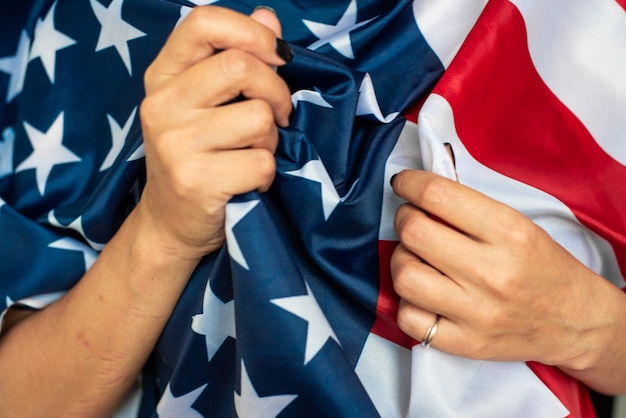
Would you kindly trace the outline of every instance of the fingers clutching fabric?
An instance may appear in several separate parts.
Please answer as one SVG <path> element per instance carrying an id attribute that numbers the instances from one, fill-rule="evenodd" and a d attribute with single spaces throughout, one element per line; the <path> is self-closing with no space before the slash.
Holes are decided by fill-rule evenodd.
<path id="1" fill-rule="evenodd" d="M 449 302 L 452 298 L 461 300 L 463 289 L 443 274 L 417 257 L 400 244 L 396 249 L 391 259 L 393 283 L 396 293 L 401 296 L 397 318 L 399 327 L 406 333 L 426 345 L 438 348 L 449 344 L 448 339 L 455 340 L 456 325 L 445 317 L 448 312 Z M 437 322 L 437 326 L 433 333 L 434 322 Z M 430 343 L 426 340 L 430 332 Z M 437 340 L 433 341 L 436 333 Z M 447 323 L 442 327 L 443 322 Z"/>
<path id="2" fill-rule="evenodd" d="M 561 365 L 571 364 L 584 356 L 599 333 L 601 318 L 583 315 L 580 306 L 591 306 L 603 288 L 598 286 L 594 275 L 559 245 L 544 231 L 519 212 L 458 183 L 424 171 L 406 170 L 395 176 L 393 183 L 394 192 L 408 201 L 396 213 L 395 226 L 400 242 L 392 258 L 391 265 L 394 288 L 401 298 L 398 320 L 399 327 L 415 339 L 429 337 L 433 347 L 461 356 L 479 359 L 538 361 L 548 364 Z M 432 330 L 436 314 L 441 315 L 434 338 Z"/>
<path id="3" fill-rule="evenodd" d="M 195 8 L 172 33 L 160 53 L 145 73 L 146 98 L 140 107 L 146 154 L 147 182 L 137 212 L 157 228 L 167 246 L 195 257 L 201 256 L 218 248 L 224 240 L 224 207 L 232 196 L 254 190 L 265 191 L 271 186 L 275 172 L 274 154 L 278 138 L 277 125 L 286 126 L 292 106 L 290 92 L 286 84 L 274 70 L 275 66 L 283 65 L 293 57 L 290 49 L 281 39 L 280 22 L 269 9 L 258 9 L 249 17 L 224 8 L 207 6 Z M 232 101 L 240 96 L 246 100 Z"/>

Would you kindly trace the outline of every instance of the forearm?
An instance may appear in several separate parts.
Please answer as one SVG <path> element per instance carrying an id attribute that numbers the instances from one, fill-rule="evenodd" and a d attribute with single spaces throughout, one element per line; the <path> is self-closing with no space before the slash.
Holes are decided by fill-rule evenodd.
<path id="1" fill-rule="evenodd" d="M 39 417 L 108 416 L 134 380 L 152 349 L 189 278 L 202 256 L 220 247 L 224 241 L 225 206 L 232 196 L 254 190 L 267 191 L 275 175 L 274 153 L 278 142 L 277 124 L 287 127 L 292 106 L 290 89 L 273 68 L 291 60 L 293 55 L 280 37 L 280 22 L 267 8 L 255 11 L 251 18 L 221 7 L 207 6 L 195 8 L 172 33 L 144 76 L 146 96 L 140 108 L 147 178 L 140 203 L 88 272 L 73 289 L 57 302 L 7 328 L 0 338 L 0 416 Z M 250 99 L 225 105 L 241 94 Z M 236 122 L 246 117 L 246 124 Z"/>
<path id="2" fill-rule="evenodd" d="M 593 309 L 599 313 L 599 326 L 589 332 L 587 336 L 581 339 L 581 344 L 584 348 L 583 354 L 568 365 L 561 367 L 564 372 L 581 381 L 596 391 L 607 394 L 621 394 L 626 393 L 626 294 L 600 278 L 597 278 L 604 297 L 598 299 Z"/>
<path id="3" fill-rule="evenodd" d="M 118 233 L 110 242 L 91 269 L 72 290 L 57 302 L 15 324 L 0 338 L 0 416 L 40 417 L 75 416 L 85 417 L 109 416 L 133 383 L 152 349 L 198 260 L 172 252 L 160 243 L 154 226 L 132 213 Z"/>

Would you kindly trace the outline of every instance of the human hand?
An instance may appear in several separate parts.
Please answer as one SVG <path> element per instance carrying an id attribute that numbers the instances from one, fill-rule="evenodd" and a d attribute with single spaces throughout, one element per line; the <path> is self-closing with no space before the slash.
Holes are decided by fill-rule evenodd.
<path id="1" fill-rule="evenodd" d="M 141 115 L 146 157 L 147 181 L 141 200 L 136 210 L 152 227 L 153 236 L 179 256 L 197 259 L 219 247 L 224 241 L 224 207 L 233 195 L 255 190 L 266 191 L 274 178 L 275 166 L 273 155 L 277 145 L 278 133 L 276 124 L 286 127 L 291 109 L 290 90 L 272 67 L 284 64 L 291 59 L 291 51 L 280 38 L 280 24 L 274 14 L 265 9 L 258 9 L 249 17 L 224 8 L 208 6 L 195 8 L 173 32 L 157 57 L 145 73 L 146 97 L 141 107 Z M 247 100 L 231 102 L 242 94 Z"/>
<path id="2" fill-rule="evenodd" d="M 400 207 L 395 218 L 395 227 L 401 241 L 392 258 L 391 267 L 395 290 L 401 298 L 398 319 L 400 329 L 420 341 L 428 330 L 434 323 L 436 314 L 442 315 L 431 346 L 453 354 L 474 359 L 537 361 L 547 364 L 581 369 L 592 363 L 599 347 L 606 346 L 606 324 L 611 322 L 609 310 L 599 306 L 598 301 L 608 300 L 609 285 L 579 262 L 540 228 L 519 212 L 461 184 L 430 173 L 407 169 L 393 178 L 393 191 L 409 202 Z"/>

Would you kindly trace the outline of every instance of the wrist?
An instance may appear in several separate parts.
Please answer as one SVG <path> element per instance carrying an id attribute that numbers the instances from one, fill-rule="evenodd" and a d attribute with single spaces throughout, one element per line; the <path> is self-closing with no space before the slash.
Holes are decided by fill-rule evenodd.
<path id="1" fill-rule="evenodd" d="M 102 252 L 92 270 L 99 270 L 100 264 L 106 266 L 105 271 L 116 271 L 115 275 L 122 279 L 120 285 L 128 288 L 123 294 L 130 296 L 134 303 L 145 299 L 149 305 L 153 299 L 160 300 L 166 295 L 173 295 L 181 292 L 203 255 L 172 244 L 150 217 L 143 215 L 139 204 L 129 215 L 117 233 Z"/>
<path id="2" fill-rule="evenodd" d="M 180 268 L 191 265 L 195 267 L 204 256 L 219 247 L 223 241 L 222 236 L 214 238 L 215 244 L 205 243 L 196 243 L 181 238 L 172 229 L 158 220 L 149 209 L 145 201 L 140 201 L 136 208 L 131 213 L 126 221 L 129 225 L 130 240 L 133 244 L 132 249 L 138 256 L 146 257 L 153 262 L 161 262 L 165 264 L 176 265 Z"/>
<path id="3" fill-rule="evenodd" d="M 626 389 L 626 352 L 623 348 L 626 343 L 626 294 L 601 277 L 596 276 L 596 281 L 598 292 L 592 300 L 596 301 L 586 310 L 588 318 L 594 318 L 589 322 L 591 326 L 581 336 L 578 342 L 578 355 L 569 359 L 561 364 L 557 365 L 561 370 L 599 392 L 609 394 L 625 393 Z"/>

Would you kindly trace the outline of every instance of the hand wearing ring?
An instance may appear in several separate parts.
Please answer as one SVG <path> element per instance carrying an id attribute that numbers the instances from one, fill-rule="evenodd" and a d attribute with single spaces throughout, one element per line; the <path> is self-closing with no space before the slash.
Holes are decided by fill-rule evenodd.
<path id="1" fill-rule="evenodd" d="M 438 350 L 457 356 L 480 360 L 536 362 L 554 366 L 598 391 L 609 393 L 624 393 L 626 389 L 625 350 L 608 352 L 606 347 L 623 347 L 625 333 L 626 294 L 581 263 L 539 226 L 522 213 L 462 184 L 426 171 L 404 170 L 395 175 L 392 186 L 395 194 L 406 201 L 396 212 L 394 226 L 399 242 L 391 258 L 390 267 L 394 289 L 399 297 L 397 323 L 400 329 L 427 347 L 437 338 L 435 345 Z M 445 326 L 439 330 L 435 312 L 443 317 Z"/>

